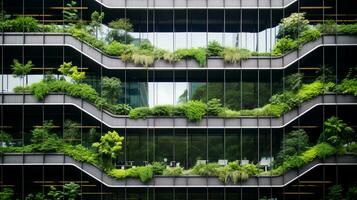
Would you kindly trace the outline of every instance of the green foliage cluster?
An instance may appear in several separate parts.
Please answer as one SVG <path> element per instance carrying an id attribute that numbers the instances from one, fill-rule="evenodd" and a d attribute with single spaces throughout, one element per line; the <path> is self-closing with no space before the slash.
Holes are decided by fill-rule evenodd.
<path id="1" fill-rule="evenodd" d="M 124 137 L 120 137 L 118 133 L 115 131 L 109 131 L 109 132 L 101 137 L 99 142 L 96 142 L 92 144 L 92 147 L 96 149 L 100 155 L 105 158 L 116 158 L 118 153 L 119 153 L 122 148 L 122 142 L 124 139 Z"/>
<path id="2" fill-rule="evenodd" d="M 304 151 L 308 148 L 309 140 L 308 136 L 304 130 L 302 129 L 298 129 L 300 130 L 295 130 L 288 133 L 283 139 L 281 143 L 280 151 L 277 155 L 275 162 L 276 165 L 281 165 L 285 159 L 292 156 L 297 155 Z"/>
<path id="3" fill-rule="evenodd" d="M 233 162 L 229 162 L 227 166 L 222 167 L 217 170 L 218 172 L 218 178 L 223 182 L 227 183 L 231 182 L 235 184 L 236 184 L 240 181 L 246 181 L 250 177 L 258 174 L 261 173 L 261 169 L 258 169 L 255 165 L 251 164 L 240 165 L 238 160 Z"/>
<path id="4" fill-rule="evenodd" d="M 184 174 L 184 168 L 180 167 L 169 167 L 171 168 L 167 168 L 163 171 L 162 175 L 165 176 L 179 176 Z"/>
<path id="5" fill-rule="evenodd" d="M 225 62 L 228 63 L 236 64 L 237 63 L 241 60 L 247 59 L 252 56 L 250 51 L 246 49 L 228 48 L 224 48 L 224 49 L 221 54 Z"/>
<path id="6" fill-rule="evenodd" d="M 352 95 L 357 96 L 357 78 L 346 78 L 342 80 L 340 84 L 336 85 L 335 91 L 339 93 L 346 94 L 354 94 Z"/>
<path id="7" fill-rule="evenodd" d="M 167 105 L 162 105 L 156 106 L 152 108 L 146 107 L 142 107 L 134 108 L 134 109 L 130 111 L 129 116 L 131 119 L 137 119 L 141 118 L 145 119 L 149 116 L 179 116 L 183 115 L 187 117 L 189 120 L 193 121 L 197 121 L 202 119 L 206 114 L 206 104 L 200 101 L 193 100 L 191 101 L 186 102 L 188 103 L 181 104 L 177 106 Z"/>
<path id="8" fill-rule="evenodd" d="M 305 18 L 306 13 L 292 13 L 290 16 L 282 19 L 279 25 L 279 31 L 277 37 L 278 38 L 284 38 L 285 36 L 289 36 L 293 39 L 294 39 L 298 38 L 299 34 L 309 29 L 309 21 L 306 19 Z"/>
<path id="9" fill-rule="evenodd" d="M 50 191 L 46 194 L 40 192 L 36 194 L 35 195 L 31 193 L 26 196 L 25 199 L 26 200 L 56 200 L 63 199 L 70 200 L 74 200 L 79 196 L 81 195 L 80 190 L 80 185 L 77 184 L 73 182 L 69 182 L 71 183 L 64 184 L 62 188 L 58 190 L 55 186 L 51 186 L 50 189 Z"/>
<path id="10" fill-rule="evenodd" d="M 333 185 L 328 188 L 328 193 L 326 197 L 327 200 L 353 200 L 357 199 L 357 185 L 351 185 L 347 187 L 346 186 L 344 187 L 341 185 Z"/>
<path id="11" fill-rule="evenodd" d="M 78 71 L 78 66 L 74 66 L 73 67 L 72 62 L 65 62 L 59 67 L 58 71 L 62 73 L 62 74 L 71 78 L 74 82 L 78 83 L 85 78 L 85 72 L 81 71 L 82 72 Z"/>
<path id="12" fill-rule="evenodd" d="M 346 144 L 349 144 L 357 140 L 357 136 L 354 134 L 354 130 L 345 123 L 340 119 L 337 117 L 333 116 L 325 121 L 324 124 L 324 128 L 323 132 L 320 136 L 319 138 L 319 142 L 326 142 L 336 147 Z"/>
<path id="13" fill-rule="evenodd" d="M 14 192 L 12 188 L 5 187 L 1 189 L 0 192 L 0 200 L 12 200 L 14 195 Z"/>

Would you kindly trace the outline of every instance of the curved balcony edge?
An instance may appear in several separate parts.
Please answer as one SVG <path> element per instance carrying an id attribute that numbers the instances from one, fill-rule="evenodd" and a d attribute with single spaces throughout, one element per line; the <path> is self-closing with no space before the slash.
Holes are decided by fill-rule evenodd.
<path id="1" fill-rule="evenodd" d="M 66 105 L 73 106 L 81 110 L 105 125 L 112 128 L 134 128 L 138 129 L 143 128 L 193 128 L 191 129 L 200 128 L 282 128 L 288 125 L 301 116 L 318 106 L 323 105 L 357 105 L 357 97 L 352 95 L 326 94 L 318 96 L 302 103 L 299 107 L 284 114 L 280 118 L 272 117 L 237 117 L 233 118 L 215 117 L 207 117 L 197 122 L 192 122 L 185 118 L 181 117 L 149 117 L 145 119 L 131 119 L 127 116 L 114 115 L 103 109 L 99 109 L 92 104 L 82 99 L 73 97 L 63 94 L 53 94 L 46 96 L 43 101 L 39 101 L 31 94 L 22 94 L 4 93 L 0 95 L 1 100 L 0 105 L 4 106 L 9 105 L 59 105 L 57 106 Z"/>
<path id="2" fill-rule="evenodd" d="M 314 41 L 305 44 L 299 49 L 291 52 L 280 57 L 252 57 L 235 64 L 226 64 L 222 58 L 215 57 L 207 58 L 207 67 L 200 67 L 196 61 L 189 59 L 173 63 L 169 63 L 162 60 L 156 60 L 152 66 L 148 68 L 128 62 L 124 62 L 118 57 L 111 56 L 104 54 L 101 50 L 97 49 L 86 43 L 68 34 L 58 33 L 11 33 L 7 32 L 0 35 L 0 46 L 64 46 L 72 48 L 85 56 L 99 65 L 109 70 L 190 70 L 214 70 L 223 69 L 227 70 L 238 69 L 246 70 L 257 69 L 261 69 L 282 70 L 287 68 L 317 49 L 321 47 L 334 46 L 357 46 L 357 36 L 347 35 L 325 35 Z"/>
<path id="3" fill-rule="evenodd" d="M 99 182 L 108 187 L 113 187 L 117 188 L 124 187 L 138 188 L 147 187 L 153 188 L 158 187 L 163 188 L 168 187 L 172 188 L 189 187 L 205 187 L 203 188 L 212 187 L 284 187 L 301 177 L 318 166 L 341 165 L 357 165 L 357 157 L 354 155 L 348 154 L 341 156 L 332 156 L 325 159 L 324 160 L 316 159 L 299 169 L 289 171 L 280 176 L 255 176 L 250 178 L 246 181 L 243 181 L 236 184 L 230 183 L 223 183 L 216 177 L 188 176 L 178 176 L 174 177 L 164 176 L 155 176 L 153 179 L 146 183 L 142 183 L 139 179 L 130 178 L 119 180 L 110 177 L 100 169 L 88 163 L 76 161 L 71 157 L 57 153 L 2 153 L 0 156 L 0 165 L 7 166 L 31 165 L 50 166 L 73 166 L 85 173 Z"/>
<path id="4" fill-rule="evenodd" d="M 245 9 L 283 9 L 288 7 L 297 2 L 299 0 L 260 0 L 256 1 L 246 0 L 239 1 L 235 0 L 219 0 L 221 1 L 213 0 L 192 0 L 188 1 L 184 0 L 160 0 L 138 1 L 133 0 L 129 1 L 121 0 L 95 0 L 96 2 L 105 7 L 111 9 L 118 9 L 122 8 L 133 9 L 138 9 L 142 8 L 151 9 L 170 9 L 174 8 L 179 9 L 223 9 L 223 8 L 228 9 L 240 8 Z"/>

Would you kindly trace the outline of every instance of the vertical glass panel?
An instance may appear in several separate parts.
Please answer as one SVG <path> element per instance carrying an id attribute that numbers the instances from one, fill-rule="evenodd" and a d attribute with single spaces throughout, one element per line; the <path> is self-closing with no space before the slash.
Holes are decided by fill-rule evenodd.
<path id="1" fill-rule="evenodd" d="M 215 71 L 210 70 L 209 72 L 208 70 L 208 100 L 215 98 L 221 100 L 221 103 L 224 103 L 224 72 L 223 70 Z"/>
<path id="2" fill-rule="evenodd" d="M 129 130 L 128 128 L 126 136 L 126 153 L 127 161 L 136 161 L 134 162 L 148 161 L 148 153 L 149 155 L 148 147 L 149 149 L 148 142 L 148 137 L 147 132 L 145 129 Z"/>
<path id="3" fill-rule="evenodd" d="M 155 131 L 154 129 L 155 135 L 155 149 L 156 147 L 155 154 L 155 161 L 157 161 L 162 162 L 166 160 L 169 164 L 171 161 L 175 161 L 173 160 L 174 146 L 174 139 L 173 135 L 172 130 L 166 129 L 156 129 Z"/>
<path id="4" fill-rule="evenodd" d="M 207 135 L 206 130 L 202 129 L 189 129 L 188 132 L 189 132 L 188 141 L 188 151 L 189 153 L 188 158 L 189 160 L 188 167 L 191 167 L 196 164 L 197 160 L 207 160 Z"/>
<path id="5" fill-rule="evenodd" d="M 245 70 L 245 71 L 242 72 L 242 96 L 244 97 L 242 103 L 243 104 L 242 109 L 249 109 L 256 108 L 258 105 L 258 72 L 254 70 L 250 71 Z"/>
<path id="6" fill-rule="evenodd" d="M 271 87 L 271 70 L 260 70 L 258 71 L 259 75 L 259 103 L 258 107 L 261 107 L 267 104 L 272 95 L 271 92 L 272 88 Z"/>
<path id="7" fill-rule="evenodd" d="M 188 199 L 193 200 L 203 200 L 207 199 L 207 190 L 209 189 L 203 188 L 189 188 L 188 191 Z"/>
<path id="8" fill-rule="evenodd" d="M 212 41 L 216 41 L 220 43 L 219 44 L 223 45 L 224 37 L 223 38 L 224 26 L 224 10 L 208 10 L 208 42 Z"/>
<path id="9" fill-rule="evenodd" d="M 188 147 L 187 138 L 186 129 L 176 129 L 174 130 L 175 138 L 174 136 L 175 154 L 175 161 L 180 162 L 180 166 L 185 167 L 187 167 L 188 161 L 187 162 L 188 152 Z"/>
<path id="10" fill-rule="evenodd" d="M 233 70 L 228 70 L 230 71 L 225 71 L 226 75 L 225 73 L 225 93 L 224 91 L 225 97 L 225 103 L 224 101 L 225 106 L 231 109 L 236 110 L 240 110 L 241 108 L 241 98 L 242 100 L 241 91 L 241 71 Z"/>
<path id="11" fill-rule="evenodd" d="M 225 188 L 209 188 L 208 191 L 208 200 L 220 200 L 224 199 Z"/>
<path id="12" fill-rule="evenodd" d="M 240 160 L 241 158 L 241 129 L 226 129 L 225 138 L 225 151 L 226 159 L 230 161 Z"/>
<path id="13" fill-rule="evenodd" d="M 220 129 L 209 129 L 208 132 L 208 158 L 209 162 L 218 162 L 218 160 L 220 160 L 224 159 L 224 130 Z"/>
<path id="14" fill-rule="evenodd" d="M 257 163 L 258 155 L 258 134 L 256 129 L 243 129 L 242 132 L 242 160 L 247 160 L 244 162 L 250 162 Z"/>

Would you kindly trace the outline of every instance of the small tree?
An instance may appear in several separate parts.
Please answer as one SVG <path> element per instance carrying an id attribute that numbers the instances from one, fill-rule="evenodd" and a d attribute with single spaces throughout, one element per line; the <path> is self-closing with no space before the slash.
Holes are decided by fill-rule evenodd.
<path id="1" fill-rule="evenodd" d="M 114 104 L 116 104 L 122 92 L 121 82 L 119 78 L 114 77 L 108 78 L 110 77 L 103 77 L 102 80 L 102 96 L 106 99 L 107 99 L 109 103 Z"/>
<path id="2" fill-rule="evenodd" d="M 100 29 L 101 23 L 104 18 L 104 16 L 105 16 L 103 12 L 100 13 L 96 11 L 94 11 L 91 15 L 91 21 L 90 25 L 94 31 L 95 33 L 96 38 L 98 38 L 98 32 Z"/>
<path id="3" fill-rule="evenodd" d="M 133 25 L 130 21 L 129 19 L 120 18 L 109 23 L 109 27 L 113 29 L 108 33 L 107 38 L 106 38 L 108 42 L 117 41 L 121 43 L 127 44 L 132 42 L 133 40 L 133 39 L 128 33 L 128 32 L 132 32 L 134 30 Z"/>
<path id="4" fill-rule="evenodd" d="M 99 142 L 93 143 L 92 146 L 93 147 L 97 149 L 98 153 L 102 155 L 104 160 L 106 161 L 106 164 L 108 164 L 111 159 L 115 159 L 122 148 L 122 142 L 124 139 L 124 137 L 120 137 L 118 133 L 115 131 L 108 131 L 108 133 L 107 133 L 101 137 Z"/>
<path id="5" fill-rule="evenodd" d="M 282 19 L 280 24 L 279 25 L 279 31 L 277 37 L 278 38 L 284 38 L 285 36 L 289 37 L 293 39 L 297 39 L 300 33 L 304 31 L 309 29 L 309 22 L 306 18 L 305 20 L 305 13 L 292 13 L 289 17 L 285 18 Z"/>
<path id="6" fill-rule="evenodd" d="M 71 0 L 70 2 L 66 4 L 66 6 L 63 11 L 63 13 L 64 21 L 70 23 L 68 24 L 72 24 L 72 22 L 74 22 L 79 19 L 78 14 L 78 10 L 74 8 L 77 6 L 77 2 L 75 0 Z"/>
<path id="7" fill-rule="evenodd" d="M 60 72 L 64 75 L 70 77 L 74 82 L 78 83 L 85 78 L 85 72 L 79 72 L 77 66 L 73 66 L 72 63 L 73 62 L 64 62 L 60 67 L 58 70 Z"/>
<path id="8" fill-rule="evenodd" d="M 28 84 L 28 80 L 27 75 L 31 72 L 32 68 L 34 65 L 30 59 L 26 64 L 20 63 L 16 58 L 15 60 L 14 58 L 13 63 L 11 66 L 13 71 L 14 77 L 19 77 L 23 80 L 24 77 L 26 77 L 26 85 Z"/>
<path id="9" fill-rule="evenodd" d="M 337 117 L 333 116 L 325 121 L 324 124 L 324 130 L 320 136 L 319 138 L 319 142 L 326 142 L 332 144 L 330 145 L 339 146 L 347 143 L 348 144 L 356 140 L 356 137 L 354 133 L 354 130 L 345 123 L 340 119 Z"/>

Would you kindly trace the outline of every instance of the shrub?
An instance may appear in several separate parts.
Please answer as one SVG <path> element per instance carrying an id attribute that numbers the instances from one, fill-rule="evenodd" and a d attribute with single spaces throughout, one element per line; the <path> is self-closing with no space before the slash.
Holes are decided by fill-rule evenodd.
<path id="1" fill-rule="evenodd" d="M 321 32 L 319 30 L 312 28 L 314 29 L 310 29 L 303 32 L 301 34 L 299 37 L 298 42 L 299 40 L 299 44 L 302 44 L 316 40 L 321 37 Z"/>
<path id="2" fill-rule="evenodd" d="M 114 113 L 120 115 L 128 115 L 132 109 L 132 107 L 130 105 L 126 104 L 115 104 L 117 105 L 113 105 L 112 108 Z"/>
<path id="3" fill-rule="evenodd" d="M 250 176 L 253 176 L 259 174 L 262 170 L 258 168 L 257 167 L 256 165 L 252 164 L 244 164 L 246 165 L 242 165 L 241 168 L 244 171 Z"/>
<path id="4" fill-rule="evenodd" d="M 13 139 L 12 135 L 9 134 L 2 130 L 0 130 L 0 143 L 6 143 L 4 144 L 10 143 Z"/>
<path id="5" fill-rule="evenodd" d="M 324 84 L 320 81 L 314 81 L 313 83 L 307 84 L 303 84 L 303 85 L 300 90 L 299 90 L 297 94 L 297 98 L 301 99 L 303 101 L 310 99 L 322 93 L 324 88 Z"/>
<path id="6" fill-rule="evenodd" d="M 162 174 L 165 176 L 179 176 L 183 174 L 184 170 L 182 167 L 171 167 L 164 169 L 164 170 Z"/>
<path id="7" fill-rule="evenodd" d="M 45 121 L 42 126 L 36 127 L 32 132 L 31 142 L 36 143 L 40 143 L 47 140 L 52 137 L 54 137 L 54 136 L 51 132 L 54 126 L 52 121 Z"/>
<path id="8" fill-rule="evenodd" d="M 324 22 L 324 23 L 320 24 L 319 23 L 316 27 L 320 32 L 328 34 L 335 34 L 337 32 L 337 28 L 338 26 L 334 20 L 327 20 L 325 21 Z"/>
<path id="9" fill-rule="evenodd" d="M 0 194 L 0 199 L 3 200 L 9 200 L 13 199 L 14 194 L 14 190 L 11 188 L 9 188 L 5 187 L 1 189 Z"/>
<path id="10" fill-rule="evenodd" d="M 77 66 L 72 66 L 72 62 L 64 62 L 60 67 L 58 70 L 60 72 L 64 75 L 69 77 L 73 79 L 74 81 L 78 83 L 83 79 L 85 78 L 85 72 L 79 72 Z"/>
<path id="11" fill-rule="evenodd" d="M 309 26 L 309 22 L 306 18 L 305 20 L 305 13 L 292 13 L 290 16 L 282 19 L 279 25 L 279 31 L 277 37 L 278 38 L 282 38 L 286 36 L 288 36 L 294 39 L 298 38 L 298 35 L 304 31 L 308 30 Z"/>
<path id="12" fill-rule="evenodd" d="M 126 51 L 127 45 L 121 43 L 116 41 L 114 41 L 105 46 L 104 51 L 106 53 L 109 55 L 116 56 L 120 56 Z"/>
<path id="13" fill-rule="evenodd" d="M 208 43 L 207 50 L 207 56 L 220 56 L 224 48 L 220 45 L 220 43 L 214 40 L 215 41 L 211 41 Z"/>
<path id="14" fill-rule="evenodd" d="M 174 112 L 174 106 L 170 105 L 160 105 L 153 107 L 151 110 L 152 115 L 157 116 L 173 116 Z"/>
<path id="15" fill-rule="evenodd" d="M 119 134 L 115 131 L 108 131 L 107 133 L 100 138 L 100 142 L 93 143 L 92 146 L 93 147 L 97 149 L 98 153 L 106 157 L 116 158 L 118 153 L 119 153 L 122 148 L 122 142 L 124 139 L 124 138 L 119 136 Z"/>
<path id="16" fill-rule="evenodd" d="M 154 174 L 151 166 L 143 166 L 141 167 L 131 168 L 127 170 L 127 176 L 130 177 L 137 177 L 141 180 L 140 181 L 144 183 L 152 179 Z"/>
<path id="17" fill-rule="evenodd" d="M 192 168 L 191 173 L 196 174 L 194 175 L 207 176 L 217 176 L 218 174 L 218 169 L 220 166 L 216 163 L 210 163 L 206 164 L 197 164 Z"/>
<path id="18" fill-rule="evenodd" d="M 300 89 L 303 83 L 303 75 L 304 77 L 303 73 L 297 73 L 289 75 L 284 78 L 286 86 L 288 90 L 296 91 Z"/>
<path id="19" fill-rule="evenodd" d="M 2 26 L 3 31 L 20 32 L 36 32 L 41 30 L 40 26 L 37 20 L 32 17 L 20 16 L 14 19 L 8 20 L 2 22 L 3 25 Z"/>
<path id="20" fill-rule="evenodd" d="M 126 170 L 122 169 L 111 169 L 108 174 L 108 175 L 117 179 L 123 179 L 127 177 L 127 173 Z"/>
<path id="21" fill-rule="evenodd" d="M 340 93 L 345 94 L 351 94 L 355 96 L 357 96 L 357 80 L 356 78 L 350 79 L 348 78 L 346 78 L 342 80 L 340 84 L 336 85 L 336 86 L 335 90 Z"/>
<path id="22" fill-rule="evenodd" d="M 222 53 L 223 58 L 226 63 L 231 63 L 235 64 L 239 62 L 240 60 L 249 58 L 251 55 L 250 51 L 246 49 L 229 48 L 225 48 Z"/>
<path id="23" fill-rule="evenodd" d="M 152 112 L 150 108 L 148 107 L 137 107 L 139 108 L 135 108 L 131 110 L 129 114 L 129 118 L 133 119 L 137 119 L 142 118 L 144 119 L 149 116 L 152 115 Z"/>
<path id="24" fill-rule="evenodd" d="M 298 49 L 299 45 L 297 41 L 287 37 L 285 37 L 278 40 L 277 41 L 273 48 L 272 56 L 280 56 L 290 51 Z"/>
<path id="25" fill-rule="evenodd" d="M 177 49 L 174 53 L 175 60 L 187 59 L 191 58 L 196 60 L 199 64 L 201 67 L 206 66 L 206 50 L 202 48 L 193 48 L 189 49 Z"/>
<path id="26" fill-rule="evenodd" d="M 166 168 L 166 164 L 163 162 L 155 162 L 151 163 L 151 164 L 153 171 L 153 172 L 155 175 L 159 175 L 163 174 L 163 172 Z"/>
<path id="27" fill-rule="evenodd" d="M 286 104 L 289 110 L 295 107 L 302 102 L 300 99 L 296 98 L 296 96 L 293 92 L 287 91 L 282 93 L 273 95 L 270 99 L 271 104 L 275 105 L 279 105 Z"/>
<path id="28" fill-rule="evenodd" d="M 143 65 L 144 67 L 148 67 L 152 65 L 154 62 L 154 57 L 153 53 L 152 55 L 147 54 L 143 54 L 136 52 L 134 52 L 131 56 L 131 60 L 134 64 L 139 65 Z"/>
<path id="29" fill-rule="evenodd" d="M 207 103 L 207 114 L 211 116 L 219 116 L 217 115 L 223 111 L 223 109 L 220 99 L 214 98 L 210 100 Z"/>
<path id="30" fill-rule="evenodd" d="M 185 115 L 189 120 L 193 121 L 197 121 L 202 119 L 206 114 L 206 106 L 203 102 L 195 100 L 191 100 L 193 101 L 188 101 L 187 103 L 183 105 L 184 107 L 184 111 Z"/>
<path id="31" fill-rule="evenodd" d="M 357 23 L 353 24 L 345 24 L 347 25 L 343 24 L 338 26 L 337 28 L 337 32 L 343 34 L 357 34 Z"/>
<path id="32" fill-rule="evenodd" d="M 240 116 L 240 112 L 238 111 L 232 110 L 227 108 L 223 108 L 222 111 L 217 115 L 220 117 L 236 117 Z"/>

